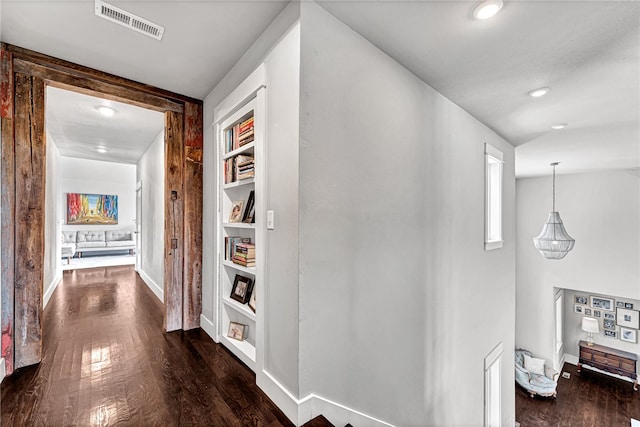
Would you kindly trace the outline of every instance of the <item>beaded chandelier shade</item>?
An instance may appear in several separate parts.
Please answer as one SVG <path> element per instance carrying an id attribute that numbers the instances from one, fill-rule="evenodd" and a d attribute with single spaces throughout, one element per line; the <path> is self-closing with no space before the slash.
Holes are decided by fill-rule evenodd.
<path id="1" fill-rule="evenodd" d="M 561 259 L 565 257 L 567 253 L 573 249 L 575 241 L 572 237 L 568 235 L 558 212 L 555 211 L 555 168 L 558 163 L 550 163 L 553 168 L 553 206 L 546 223 L 545 223 L 541 232 L 537 237 L 533 238 L 534 245 L 546 259 Z"/>

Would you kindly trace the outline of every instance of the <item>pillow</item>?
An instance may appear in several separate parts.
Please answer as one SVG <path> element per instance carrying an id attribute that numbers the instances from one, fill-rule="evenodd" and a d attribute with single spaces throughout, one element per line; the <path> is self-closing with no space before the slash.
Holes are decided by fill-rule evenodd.
<path id="1" fill-rule="evenodd" d="M 544 366 L 546 364 L 544 359 L 533 358 L 528 356 L 529 355 L 524 354 L 524 365 L 525 369 L 531 373 L 545 376 Z"/>

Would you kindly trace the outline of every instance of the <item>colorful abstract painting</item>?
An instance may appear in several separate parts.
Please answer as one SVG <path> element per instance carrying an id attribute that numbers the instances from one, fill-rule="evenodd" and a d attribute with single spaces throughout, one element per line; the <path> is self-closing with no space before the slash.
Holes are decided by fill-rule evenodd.
<path id="1" fill-rule="evenodd" d="M 118 195 L 106 195 L 67 193 L 67 224 L 118 224 Z"/>

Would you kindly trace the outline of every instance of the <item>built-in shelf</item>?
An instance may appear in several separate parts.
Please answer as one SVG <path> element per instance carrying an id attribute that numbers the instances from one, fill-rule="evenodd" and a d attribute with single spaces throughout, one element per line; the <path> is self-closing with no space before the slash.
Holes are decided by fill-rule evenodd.
<path id="1" fill-rule="evenodd" d="M 254 178 L 248 178 L 246 179 L 240 180 L 225 184 L 223 184 L 223 189 L 228 189 L 245 186 L 246 185 L 250 185 L 255 183 Z"/>
<path id="2" fill-rule="evenodd" d="M 253 370 L 255 370 L 256 354 L 256 350 L 255 346 L 248 342 L 247 340 L 241 341 L 230 338 L 225 335 L 222 335 L 221 338 L 224 344 L 232 349 L 237 349 L 234 352 L 243 362 Z"/>
<path id="3" fill-rule="evenodd" d="M 226 222 L 221 225 L 226 228 L 250 229 L 254 229 L 255 227 L 255 223 L 230 223 Z"/>
<path id="4" fill-rule="evenodd" d="M 256 321 L 256 314 L 245 304 L 241 304 L 234 300 L 230 298 L 225 296 L 223 299 L 223 303 L 228 307 L 232 309 L 251 320 Z"/>
<path id="5" fill-rule="evenodd" d="M 255 276 L 257 270 L 253 267 L 246 267 L 239 264 L 233 263 L 232 261 L 226 260 L 224 261 L 223 260 L 223 265 L 224 265 L 228 267 L 236 269 L 236 270 L 244 272 Z"/>
<path id="6" fill-rule="evenodd" d="M 239 148 L 225 154 L 222 158 L 224 160 L 228 159 L 241 154 L 253 154 L 255 145 L 254 141 Z"/>

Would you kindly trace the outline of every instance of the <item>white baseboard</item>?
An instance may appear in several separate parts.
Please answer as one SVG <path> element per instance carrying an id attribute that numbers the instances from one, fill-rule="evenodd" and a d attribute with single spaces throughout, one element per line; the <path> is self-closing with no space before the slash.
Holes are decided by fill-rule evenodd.
<path id="1" fill-rule="evenodd" d="M 138 273 L 142 279 L 147 285 L 152 292 L 158 297 L 160 301 L 164 303 L 164 292 L 163 287 L 159 286 L 149 275 L 144 272 L 141 268 Z"/>
<path id="2" fill-rule="evenodd" d="M 212 338 L 215 342 L 219 342 L 217 340 L 217 336 L 214 323 L 202 314 L 200 316 L 200 328 L 204 330 L 207 335 Z"/>
<path id="3" fill-rule="evenodd" d="M 2 358 L 0 360 L 0 383 L 2 382 L 6 375 L 6 369 L 5 360 L 6 359 Z"/>
<path id="4" fill-rule="evenodd" d="M 271 375 L 267 371 L 263 371 L 261 375 L 257 375 L 257 379 L 258 385 L 267 395 L 285 414 L 293 423 L 299 426 L 307 422 L 317 416 L 322 415 L 335 425 L 344 425 L 348 423 L 358 426 L 385 427 L 395 427 L 391 424 L 383 421 L 346 406 L 312 393 L 302 399 L 297 399 Z"/>
<path id="5" fill-rule="evenodd" d="M 573 365 L 577 365 L 578 364 L 579 358 L 576 356 L 565 353 L 563 357 L 564 358 L 564 362 L 569 363 Z"/>
<path id="6" fill-rule="evenodd" d="M 59 270 L 58 272 L 49 285 L 43 296 L 43 310 L 47 305 L 53 293 L 61 281 L 62 279 L 62 270 Z"/>

